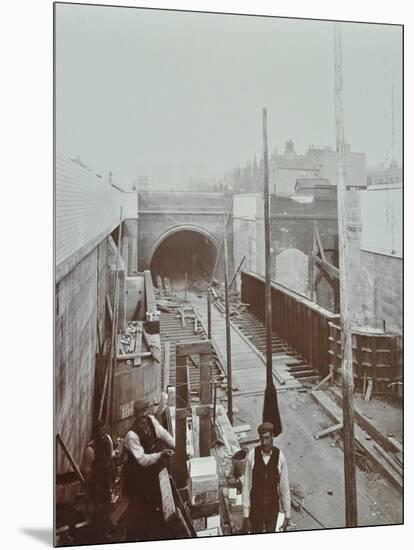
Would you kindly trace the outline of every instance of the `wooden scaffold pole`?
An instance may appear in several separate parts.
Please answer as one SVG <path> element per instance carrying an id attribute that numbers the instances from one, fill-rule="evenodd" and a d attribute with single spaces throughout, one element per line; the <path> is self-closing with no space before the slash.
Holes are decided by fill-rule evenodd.
<path id="1" fill-rule="evenodd" d="M 265 316 L 266 338 L 266 386 L 264 398 L 263 415 L 263 421 L 272 423 L 274 427 L 274 436 L 281 434 L 282 428 L 278 404 L 277 394 L 273 379 L 272 346 L 272 317 L 271 282 L 270 240 L 269 184 L 268 171 L 268 155 L 267 132 L 267 109 L 263 107 L 263 147 L 264 169 L 264 192 L 263 196 L 264 204 L 265 251 Z"/>
<path id="2" fill-rule="evenodd" d="M 117 295 L 119 291 L 118 285 L 119 269 L 119 250 L 121 233 L 122 217 L 122 208 L 121 206 L 120 215 L 120 219 L 118 239 L 118 244 L 116 260 L 115 280 L 114 299 L 114 306 L 111 308 L 109 297 L 107 297 L 107 303 L 111 318 L 111 334 L 110 347 L 107 366 L 105 374 L 104 383 L 101 396 L 99 409 L 98 418 L 102 420 L 104 413 L 104 407 L 105 399 L 107 400 L 105 418 L 106 423 L 108 423 L 110 410 L 110 397 L 111 375 L 112 365 L 114 358 L 116 355 L 116 348 L 113 346 L 116 339 L 116 335 L 117 327 L 115 326 L 116 322 L 116 313 L 118 306 L 118 299 Z"/>
<path id="3" fill-rule="evenodd" d="M 224 249 L 224 272 L 225 294 L 225 309 L 226 331 L 226 343 L 227 383 L 227 393 L 228 403 L 227 412 L 230 423 L 233 424 L 232 386 L 232 370 L 231 347 L 231 329 L 230 322 L 229 299 L 228 267 L 228 257 L 227 234 L 227 218 L 224 221 L 224 235 L 223 239 Z"/>
<path id="4" fill-rule="evenodd" d="M 106 423 L 110 425 L 110 432 L 113 436 L 114 424 L 113 411 L 114 377 L 114 371 L 116 364 L 118 327 L 119 309 L 119 296 L 120 292 L 119 277 L 120 252 L 122 232 L 122 208 L 121 206 L 120 217 L 120 222 L 118 232 L 115 279 L 114 305 L 113 310 L 113 319 L 109 360 L 108 381 L 108 388 L 106 410 Z"/>
<path id="5" fill-rule="evenodd" d="M 343 422 L 344 458 L 345 497 L 346 527 L 354 527 L 358 525 L 357 510 L 354 423 L 353 390 L 354 383 L 353 376 L 353 361 L 351 323 L 348 294 L 347 259 L 348 244 L 347 231 L 346 203 L 345 162 L 345 147 L 343 105 L 342 47 L 341 30 L 341 23 L 335 23 L 334 41 L 335 45 L 335 111 L 336 143 L 338 159 L 338 175 L 337 194 L 338 216 L 338 231 L 340 299 L 342 359 Z"/>

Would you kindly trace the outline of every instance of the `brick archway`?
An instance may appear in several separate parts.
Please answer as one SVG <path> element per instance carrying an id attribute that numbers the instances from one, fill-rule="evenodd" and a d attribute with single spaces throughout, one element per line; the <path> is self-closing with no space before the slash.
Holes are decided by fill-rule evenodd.
<path id="1" fill-rule="evenodd" d="M 146 261 L 147 269 L 150 269 L 151 263 L 155 253 L 160 245 L 169 237 L 176 233 L 188 231 L 197 233 L 207 238 L 214 246 L 217 252 L 219 248 L 219 244 L 215 236 L 208 231 L 204 228 L 197 225 L 187 224 L 182 224 L 170 228 L 166 231 L 154 242 L 148 255 Z"/>

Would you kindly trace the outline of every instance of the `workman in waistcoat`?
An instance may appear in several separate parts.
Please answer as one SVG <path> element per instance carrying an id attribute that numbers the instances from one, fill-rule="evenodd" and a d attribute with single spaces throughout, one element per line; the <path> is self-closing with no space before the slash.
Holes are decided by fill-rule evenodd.
<path id="1" fill-rule="evenodd" d="M 286 515 L 281 529 L 285 531 L 290 523 L 290 512 L 291 504 L 287 465 L 282 451 L 273 444 L 273 437 L 274 429 L 273 424 L 266 422 L 257 427 L 261 444 L 250 451 L 247 458 L 243 487 L 243 513 L 244 517 L 243 532 L 249 533 L 275 532 L 279 510 Z"/>
<path id="2" fill-rule="evenodd" d="M 93 507 L 92 518 L 92 527 L 94 532 L 93 536 L 94 542 L 107 542 L 109 534 L 113 526 L 110 518 L 111 492 L 113 482 L 115 478 L 114 455 L 113 441 L 107 431 L 107 426 L 103 420 L 97 420 L 93 429 L 93 437 L 86 447 L 83 459 L 83 469 L 87 485 L 88 494 Z"/>
<path id="3" fill-rule="evenodd" d="M 159 479 L 159 473 L 164 466 L 165 459 L 174 454 L 175 443 L 173 438 L 151 413 L 151 407 L 145 399 L 139 399 L 134 404 L 135 422 L 127 433 L 124 441 L 127 457 L 123 472 L 124 482 L 123 486 L 125 494 L 129 497 L 129 502 L 127 526 L 127 541 L 146 540 L 163 538 L 163 517 Z M 162 447 L 169 447 L 161 450 Z"/>

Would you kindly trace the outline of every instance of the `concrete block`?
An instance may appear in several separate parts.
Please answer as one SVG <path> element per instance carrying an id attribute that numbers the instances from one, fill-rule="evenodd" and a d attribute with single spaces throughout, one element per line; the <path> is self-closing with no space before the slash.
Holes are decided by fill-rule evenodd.
<path id="1" fill-rule="evenodd" d="M 217 475 L 217 462 L 214 456 L 209 456 L 207 457 L 197 457 L 190 460 L 190 476 L 193 478 L 204 476 Z"/>
<path id="2" fill-rule="evenodd" d="M 206 525 L 207 529 L 214 528 L 219 528 L 220 526 L 220 514 L 212 516 L 206 518 Z"/>
<path id="3" fill-rule="evenodd" d="M 217 490 L 219 482 L 217 475 L 212 476 L 206 476 L 194 478 L 190 477 L 189 482 L 189 489 L 192 496 L 212 491 Z"/>

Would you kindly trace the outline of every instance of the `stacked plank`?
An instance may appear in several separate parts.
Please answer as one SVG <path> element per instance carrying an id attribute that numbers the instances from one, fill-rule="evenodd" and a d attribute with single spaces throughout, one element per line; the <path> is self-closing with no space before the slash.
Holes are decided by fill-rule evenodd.
<path id="1" fill-rule="evenodd" d="M 240 296 L 236 293 L 229 293 L 229 302 L 230 318 L 235 319 L 240 319 L 242 313 L 246 312 L 249 305 L 240 301 Z M 221 288 L 218 286 L 210 288 L 217 308 L 221 313 L 225 314 L 225 293 L 224 288 Z"/>
<path id="2" fill-rule="evenodd" d="M 141 363 L 141 358 L 148 353 L 142 353 L 142 339 L 143 331 L 142 322 L 138 321 L 130 321 L 128 324 L 125 332 L 118 335 L 117 340 L 117 359 L 125 361 L 133 360 L 133 366 L 139 366 Z"/>
<path id="3" fill-rule="evenodd" d="M 221 437 L 223 441 L 228 455 L 231 456 L 242 448 L 240 446 L 239 440 L 232 425 L 231 424 L 223 406 L 220 403 L 216 408 L 216 425 Z"/>

